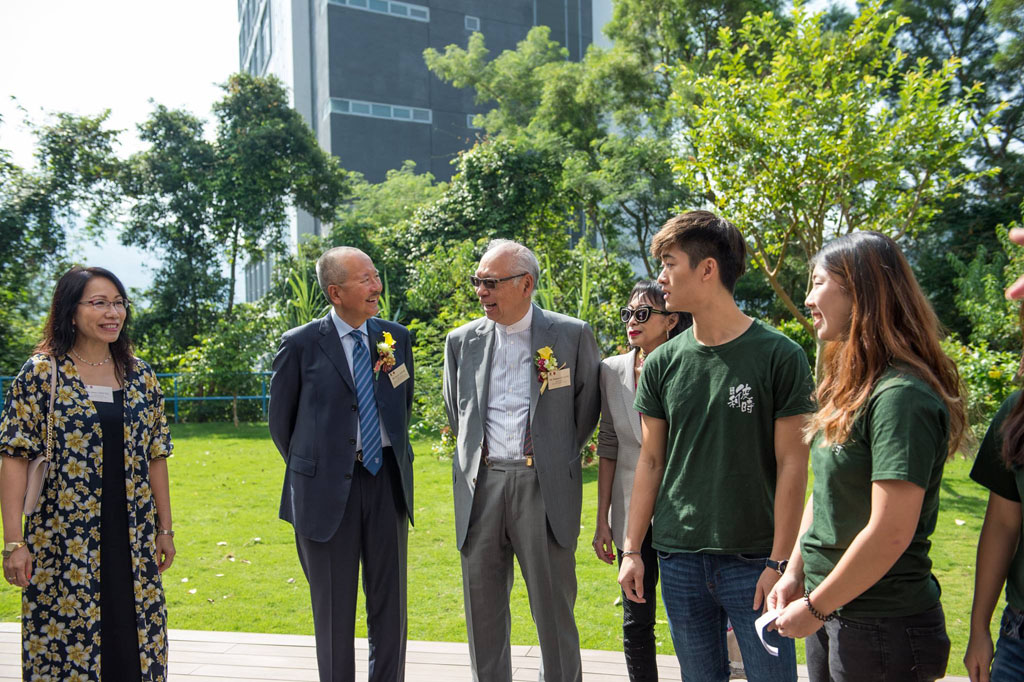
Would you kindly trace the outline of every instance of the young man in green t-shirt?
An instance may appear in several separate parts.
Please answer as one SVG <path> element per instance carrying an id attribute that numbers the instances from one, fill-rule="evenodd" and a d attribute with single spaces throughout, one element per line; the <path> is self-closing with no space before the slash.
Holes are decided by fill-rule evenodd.
<path id="1" fill-rule="evenodd" d="M 805 415 L 813 412 L 811 371 L 803 349 L 779 332 L 741 312 L 732 296 L 735 282 L 744 271 L 746 251 L 742 235 L 731 223 L 707 211 L 693 211 L 671 218 L 655 236 L 650 251 L 664 266 L 658 280 L 663 289 L 668 310 L 692 313 L 693 327 L 660 347 L 644 361 L 634 407 L 642 413 L 643 443 L 635 478 L 619 580 L 629 600 L 643 602 L 643 566 L 638 551 L 649 524 L 653 523 L 653 546 L 658 550 L 663 599 L 676 652 L 686 682 L 717 682 L 730 678 L 725 632 L 726 619 L 732 622 L 749 680 L 796 681 L 794 642 L 769 632 L 767 641 L 780 649 L 778 658 L 769 655 L 759 641 L 753 626 L 797 539 L 806 487 L 808 450 L 803 438 Z"/>

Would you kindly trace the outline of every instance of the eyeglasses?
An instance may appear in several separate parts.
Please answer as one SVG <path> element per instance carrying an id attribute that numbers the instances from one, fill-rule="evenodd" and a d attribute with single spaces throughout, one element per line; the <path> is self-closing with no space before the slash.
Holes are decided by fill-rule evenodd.
<path id="1" fill-rule="evenodd" d="M 479 278 L 475 276 L 470 276 L 470 281 L 473 287 L 483 286 L 487 289 L 492 290 L 498 285 L 496 284 L 524 276 L 529 273 L 523 273 L 509 276 L 502 278 Z"/>
<path id="2" fill-rule="evenodd" d="M 109 310 L 112 306 L 116 312 L 125 312 L 131 304 L 128 300 L 120 299 L 113 301 L 98 299 L 97 300 L 81 301 L 78 305 L 85 305 L 93 307 L 95 310 L 105 312 Z"/>
<path id="3" fill-rule="evenodd" d="M 643 305 L 636 308 L 624 307 L 620 309 L 620 318 L 623 323 L 629 323 L 631 318 L 635 318 L 638 323 L 645 323 L 649 319 L 651 314 L 666 315 L 670 313 L 656 309 L 653 306 Z"/>

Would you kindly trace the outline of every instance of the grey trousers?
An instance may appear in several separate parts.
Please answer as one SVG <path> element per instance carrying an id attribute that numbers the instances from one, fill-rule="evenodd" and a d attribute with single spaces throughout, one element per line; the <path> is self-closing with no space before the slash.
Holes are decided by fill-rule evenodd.
<path id="1" fill-rule="evenodd" d="M 481 462 L 466 541 L 461 550 L 465 610 L 474 682 L 512 682 L 509 601 L 514 579 L 513 556 L 518 560 L 526 585 L 541 650 L 541 667 L 539 679 L 543 682 L 582 682 L 579 638 L 573 612 L 577 591 L 575 568 L 575 547 L 562 547 L 555 540 L 548 526 L 536 470 L 523 464 L 495 464 L 492 468 Z"/>

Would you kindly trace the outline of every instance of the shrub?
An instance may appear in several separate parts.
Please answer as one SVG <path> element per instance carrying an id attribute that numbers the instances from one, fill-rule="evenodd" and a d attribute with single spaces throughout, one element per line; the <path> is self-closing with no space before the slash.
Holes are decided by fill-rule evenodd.
<path id="1" fill-rule="evenodd" d="M 976 449 L 998 407 L 1015 388 L 1014 381 L 1020 362 L 1020 356 L 1016 353 L 994 351 L 972 345 L 966 345 L 953 338 L 943 341 L 943 348 L 947 355 L 956 362 L 968 393 L 967 398 L 968 417 L 971 427 L 971 435 L 973 442 L 966 447 L 972 451 Z"/>

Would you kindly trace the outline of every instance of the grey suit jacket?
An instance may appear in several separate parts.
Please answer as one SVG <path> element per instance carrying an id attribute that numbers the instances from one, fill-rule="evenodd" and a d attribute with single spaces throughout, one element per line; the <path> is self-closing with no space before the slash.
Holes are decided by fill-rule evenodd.
<path id="1" fill-rule="evenodd" d="M 570 371 L 571 386 L 547 390 L 540 396 L 540 382 L 531 381 L 530 421 L 536 468 L 548 521 L 556 541 L 563 547 L 571 547 L 579 536 L 582 494 L 581 451 L 596 426 L 600 407 L 598 377 L 600 358 L 590 326 L 579 320 L 534 306 L 531 328 L 531 365 L 537 349 L 550 345 L 560 366 L 564 363 Z M 454 330 L 446 337 L 443 390 L 448 422 L 456 438 L 456 452 L 453 461 L 453 476 L 457 547 L 461 550 L 467 534 L 481 458 L 488 399 L 487 392 L 496 325 L 484 316 Z"/>
<path id="2" fill-rule="evenodd" d="M 274 362 L 269 405 L 269 431 L 286 464 L 279 518 L 291 522 L 297 534 L 318 542 L 329 540 L 342 522 L 355 466 L 356 438 L 358 423 L 358 403 L 352 373 L 336 328 L 329 315 L 284 333 Z M 409 330 L 396 323 L 372 318 L 366 322 L 371 350 L 371 365 L 377 361 L 376 343 L 382 339 L 384 330 L 390 332 L 395 340 L 396 367 L 404 363 L 410 374 L 409 379 L 395 388 L 383 371 L 373 381 L 378 407 L 394 451 L 401 477 L 403 499 L 395 502 L 405 507 L 411 522 L 413 515 L 413 455 L 408 433 L 413 395 L 413 361 Z"/>
<path id="3" fill-rule="evenodd" d="M 641 447 L 642 433 L 639 413 L 633 407 L 636 393 L 634 367 L 636 349 L 627 353 L 607 358 L 601 362 L 600 370 L 601 402 L 601 420 L 599 430 L 597 455 L 601 457 L 616 460 L 616 468 L 611 490 L 610 523 L 613 539 L 617 547 L 622 548 L 626 533 L 629 503 Z"/>

